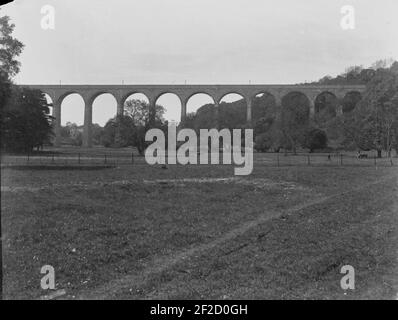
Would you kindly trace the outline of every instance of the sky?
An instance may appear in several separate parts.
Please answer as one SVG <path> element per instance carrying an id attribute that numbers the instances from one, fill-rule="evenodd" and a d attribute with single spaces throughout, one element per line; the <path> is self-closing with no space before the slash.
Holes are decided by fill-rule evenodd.
<path id="1" fill-rule="evenodd" d="M 148 84 L 291 84 L 317 80 L 326 75 L 334 76 L 344 71 L 348 66 L 358 65 L 368 66 L 380 58 L 398 58 L 398 0 L 229 0 L 67 0 L 18 0 L 1 7 L 0 15 L 8 15 L 16 26 L 14 36 L 26 45 L 19 59 L 23 66 L 14 81 L 19 84 Z M 103 125 L 116 114 L 116 103 L 111 95 L 102 95 L 94 101 L 93 122 Z M 62 123 L 71 122 L 82 124 L 84 115 L 83 100 L 77 95 L 71 95 L 62 103 Z M 168 95 L 160 97 L 158 102 L 167 108 L 167 120 L 179 120 L 180 108 L 178 98 Z M 41 23 L 44 16 L 40 11 L 46 4 L 54 7 L 54 29 L 43 29 Z M 341 22 L 347 13 L 340 12 L 345 4 L 354 7 L 355 24 L 352 29 L 342 29 Z M 211 101 L 209 97 L 198 96 L 188 103 L 188 112 L 194 111 L 202 105 Z M 235 100 L 237 96 L 231 96 L 227 101 Z"/>

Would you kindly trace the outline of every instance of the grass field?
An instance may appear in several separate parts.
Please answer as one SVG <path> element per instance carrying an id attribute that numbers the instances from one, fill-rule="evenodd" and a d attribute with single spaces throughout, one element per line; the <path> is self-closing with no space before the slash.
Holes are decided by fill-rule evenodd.
<path id="1" fill-rule="evenodd" d="M 56 289 L 66 289 L 63 298 L 181 299 L 213 298 L 218 299 L 395 299 L 398 291 L 398 206 L 397 167 L 337 166 L 302 166 L 270 167 L 257 160 L 252 176 L 235 177 L 231 166 L 169 166 L 167 170 L 157 166 L 117 166 L 113 168 L 93 170 L 21 170 L 2 168 L 2 178 L 3 298 L 34 299 L 47 294 L 40 288 L 41 266 L 49 264 L 55 268 Z M 340 286 L 340 267 L 352 264 L 356 273 L 355 290 L 345 292 Z"/>

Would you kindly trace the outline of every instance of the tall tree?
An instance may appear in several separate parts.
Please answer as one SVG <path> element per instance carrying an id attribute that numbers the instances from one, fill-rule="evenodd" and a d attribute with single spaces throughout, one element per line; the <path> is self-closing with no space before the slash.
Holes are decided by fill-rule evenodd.
<path id="1" fill-rule="evenodd" d="M 50 140 L 52 132 L 48 104 L 42 92 L 38 90 L 32 90 L 24 88 L 19 88 L 15 86 L 13 89 L 12 95 L 4 109 L 2 121 L 2 148 L 13 151 L 21 151 L 26 152 L 31 150 L 35 147 L 39 147 Z"/>
<path id="2" fill-rule="evenodd" d="M 3 112 L 4 107 L 11 95 L 11 79 L 19 70 L 20 63 L 16 59 L 21 53 L 23 48 L 23 44 L 12 36 L 13 31 L 15 27 L 14 24 L 10 24 L 10 18 L 7 16 L 0 16 L 0 116 L 2 121 L 4 115 Z"/>
<path id="3" fill-rule="evenodd" d="M 282 131 L 285 137 L 294 153 L 296 153 L 297 147 L 304 143 L 304 137 L 307 130 L 309 126 L 309 108 L 308 101 L 306 97 L 300 93 L 293 92 L 285 96 L 282 100 L 282 118 L 281 116 Z"/>
<path id="4" fill-rule="evenodd" d="M 0 19 L 0 110 L 1 132 L 1 147 L 8 150 L 17 151 L 29 151 L 34 147 L 40 146 L 49 141 L 52 131 L 50 123 L 51 119 L 47 102 L 43 93 L 37 90 L 23 89 L 13 86 L 11 80 L 19 71 L 20 67 L 20 63 L 17 59 L 23 48 L 23 44 L 12 36 L 15 26 L 11 24 L 9 16 L 2 16 Z"/>
<path id="5" fill-rule="evenodd" d="M 109 120 L 104 127 L 101 137 L 101 143 L 106 147 L 123 147 L 132 146 L 137 147 L 140 154 L 146 149 L 145 135 L 146 131 L 151 127 L 159 128 L 166 131 L 167 122 L 165 121 L 164 116 L 165 111 L 164 107 L 160 105 L 156 105 L 155 112 L 155 119 L 154 123 L 150 123 L 149 105 L 145 101 L 133 99 L 126 101 L 124 108 L 124 116 L 119 116 Z"/>
<path id="6" fill-rule="evenodd" d="M 19 71 L 20 67 L 20 62 L 16 59 L 21 53 L 23 49 L 24 45 L 18 40 L 13 37 L 12 36 L 15 26 L 14 24 L 10 23 L 10 18 L 7 16 L 2 16 L 0 19 L 0 70 L 6 74 L 10 78 L 14 77 Z"/>

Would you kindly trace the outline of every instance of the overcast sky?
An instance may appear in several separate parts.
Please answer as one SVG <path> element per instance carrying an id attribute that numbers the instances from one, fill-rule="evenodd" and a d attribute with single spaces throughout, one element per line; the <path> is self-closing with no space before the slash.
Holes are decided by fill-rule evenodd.
<path id="1" fill-rule="evenodd" d="M 336 75 L 351 65 L 369 65 L 380 58 L 398 58 L 398 0 L 301 0 L 112 0 L 19 0 L 2 7 L 1 14 L 9 15 L 16 26 L 14 35 L 26 45 L 20 60 L 23 66 L 20 73 L 15 79 L 16 83 L 35 84 L 105 84 L 137 83 L 162 84 L 184 83 L 193 84 L 249 83 L 284 84 L 316 80 L 326 75 Z M 100 96 L 95 103 L 93 114 L 94 121 L 103 125 L 116 111 L 116 105 L 111 96 Z M 63 104 L 62 123 L 69 121 L 83 124 L 83 104 L 78 97 L 70 96 Z M 52 5 L 55 9 L 55 30 L 45 30 L 41 29 L 41 8 L 45 5 Z M 340 24 L 342 17 L 341 8 L 345 5 L 352 5 L 355 10 L 355 29 L 343 30 Z M 179 119 L 179 105 L 171 97 L 164 97 L 162 101 L 168 108 L 167 119 Z M 193 111 L 206 101 L 198 97 L 195 102 L 188 105 L 188 111 Z"/>

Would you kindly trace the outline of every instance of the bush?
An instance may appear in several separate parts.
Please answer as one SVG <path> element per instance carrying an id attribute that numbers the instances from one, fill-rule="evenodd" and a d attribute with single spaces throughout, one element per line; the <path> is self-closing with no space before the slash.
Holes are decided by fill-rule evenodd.
<path id="1" fill-rule="evenodd" d="M 266 152 L 271 148 L 272 144 L 272 142 L 268 134 L 267 133 L 263 133 L 261 134 L 256 136 L 255 140 L 255 144 L 254 147 L 256 151 L 261 152 Z"/>
<path id="2" fill-rule="evenodd" d="M 312 152 L 316 149 L 323 149 L 327 147 L 327 144 L 328 140 L 326 132 L 320 129 L 316 128 L 311 128 L 306 132 L 305 137 L 305 139 L 303 147 L 309 149 L 311 153 Z"/>

